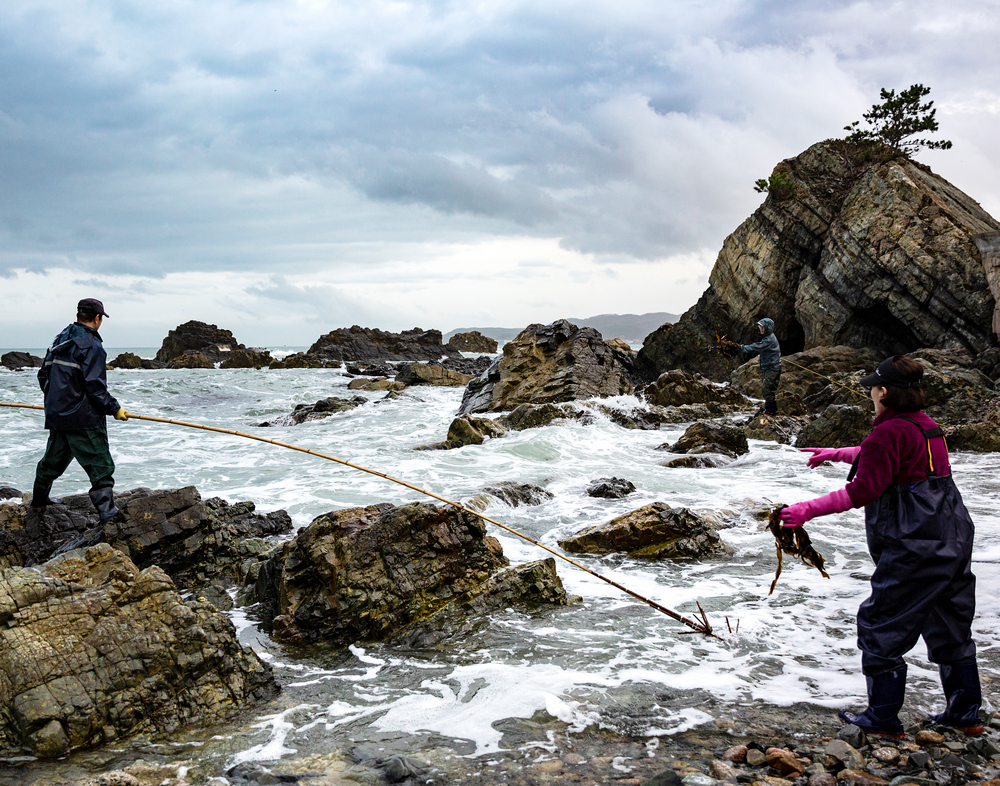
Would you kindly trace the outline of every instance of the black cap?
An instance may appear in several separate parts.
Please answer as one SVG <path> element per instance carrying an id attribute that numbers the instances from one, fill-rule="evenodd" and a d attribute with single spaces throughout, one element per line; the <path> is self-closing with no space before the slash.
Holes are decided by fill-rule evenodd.
<path id="1" fill-rule="evenodd" d="M 875 372 L 862 378 L 859 383 L 863 387 L 870 388 L 876 386 L 891 386 L 901 388 L 922 388 L 921 379 L 922 373 L 914 379 L 906 379 L 895 369 L 894 362 L 903 356 L 898 355 L 886 359 L 878 367 Z"/>
<path id="2" fill-rule="evenodd" d="M 77 307 L 77 311 L 98 314 L 108 318 L 109 316 L 104 310 L 103 304 L 100 300 L 93 298 L 86 298 L 79 301 Z"/>

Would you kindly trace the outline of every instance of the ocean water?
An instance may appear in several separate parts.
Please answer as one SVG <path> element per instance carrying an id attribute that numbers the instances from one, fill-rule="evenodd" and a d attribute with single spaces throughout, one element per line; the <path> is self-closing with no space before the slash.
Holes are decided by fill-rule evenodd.
<path id="1" fill-rule="evenodd" d="M 447 744 L 463 756 L 489 755 L 502 745 L 503 721 L 546 713 L 578 729 L 624 723 L 607 709 L 624 695 L 652 698 L 627 721 L 630 733 L 664 736 L 708 722 L 728 705 L 762 702 L 781 707 L 802 701 L 832 709 L 860 704 L 865 690 L 855 643 L 855 611 L 868 592 L 870 569 L 860 511 L 825 517 L 808 525 L 815 546 L 826 558 L 830 579 L 788 557 L 773 596 L 767 594 L 777 564 L 772 536 L 745 511 L 753 504 L 793 503 L 832 491 L 845 483 L 846 465 L 809 470 L 796 448 L 751 440 L 749 453 L 722 469 L 666 469 L 658 445 L 678 439 L 686 426 L 675 424 L 654 432 L 625 430 L 598 414 L 593 424 L 561 423 L 450 451 L 413 451 L 414 446 L 442 440 L 461 400 L 461 389 L 411 388 L 404 397 L 384 402 L 385 393 L 364 393 L 370 404 L 323 420 L 286 428 L 258 428 L 253 425 L 325 396 L 356 396 L 342 370 L 233 370 L 109 371 L 110 390 L 129 411 L 256 433 L 341 457 L 460 501 L 497 481 L 540 484 L 555 496 L 540 506 L 511 508 L 498 501 L 484 512 L 553 548 L 566 535 L 656 501 L 724 515 L 730 525 L 720 532 L 734 556 L 708 561 L 640 561 L 618 556 L 574 558 L 656 602 L 690 616 L 700 601 L 723 641 L 685 634 L 678 623 L 565 562 L 556 565 L 568 592 L 582 597 L 580 604 L 533 613 L 505 610 L 464 641 L 426 652 L 357 644 L 346 651 L 289 651 L 259 630 L 245 609 L 231 614 L 242 640 L 271 662 L 284 688 L 280 697 L 205 742 L 196 755 L 225 766 L 244 761 L 272 762 L 367 742 L 419 735 Z M 329 510 L 381 502 L 402 503 L 425 499 L 416 492 L 331 462 L 251 440 L 135 420 L 108 423 L 119 488 L 197 486 L 202 496 L 254 501 L 261 512 L 284 507 L 299 528 Z M 952 469 L 977 526 L 975 567 L 979 609 L 974 628 L 984 674 L 1000 674 L 998 601 L 1000 455 L 956 454 Z M 0 408 L 0 484 L 28 490 L 46 439 L 40 412 Z M 940 703 L 936 672 L 920 645 L 911 653 L 907 711 L 936 708 Z M 0 372 L 0 401 L 41 403 L 33 372 Z M 621 501 L 589 498 L 585 488 L 598 477 L 631 479 L 638 491 Z M 513 563 L 549 556 L 532 544 L 488 525 Z M 63 494 L 85 492 L 89 483 L 75 463 L 53 491 Z M 644 406 L 632 396 L 610 400 L 623 408 Z"/>

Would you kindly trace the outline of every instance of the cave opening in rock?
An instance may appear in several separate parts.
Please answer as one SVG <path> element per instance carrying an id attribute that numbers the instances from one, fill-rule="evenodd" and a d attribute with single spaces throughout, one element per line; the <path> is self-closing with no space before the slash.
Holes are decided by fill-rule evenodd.
<path id="1" fill-rule="evenodd" d="M 802 351 L 805 347 L 805 333 L 803 328 L 799 322 L 793 317 L 777 335 L 779 340 L 781 351 L 783 355 L 795 354 Z"/>

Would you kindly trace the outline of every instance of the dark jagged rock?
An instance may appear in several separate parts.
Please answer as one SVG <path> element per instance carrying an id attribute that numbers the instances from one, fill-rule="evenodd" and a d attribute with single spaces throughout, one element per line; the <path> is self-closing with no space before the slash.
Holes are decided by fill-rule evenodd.
<path id="1" fill-rule="evenodd" d="M 496 420 L 482 417 L 468 416 L 462 416 L 454 419 L 450 425 L 446 438 L 443 442 L 420 446 L 415 449 L 422 450 L 444 450 L 457 448 L 467 445 L 480 445 L 488 438 L 496 438 L 506 433 L 507 428 Z"/>
<path id="2" fill-rule="evenodd" d="M 356 326 L 334 330 L 320 337 L 308 350 L 307 356 L 325 360 L 364 362 L 402 361 L 438 362 L 444 357 L 461 357 L 459 350 L 442 344 L 442 333 L 437 330 L 424 330 L 417 328 L 399 333 L 394 333 Z"/>
<path id="3" fill-rule="evenodd" d="M 19 499 L 23 497 L 23 493 L 17 489 L 7 486 L 0 486 L 0 500 L 14 499 L 17 498 Z"/>
<path id="4" fill-rule="evenodd" d="M 982 421 L 974 423 L 961 425 L 950 429 L 946 429 L 946 437 L 949 448 L 955 451 L 984 452 L 1000 452 L 1000 401 L 996 401 L 986 413 Z"/>
<path id="5" fill-rule="evenodd" d="M 484 374 L 469 382 L 458 414 L 512 410 L 524 403 L 548 404 L 632 393 L 633 387 L 627 372 L 594 328 L 579 328 L 563 319 L 549 325 L 532 324 L 504 346 L 502 355 Z"/>
<path id="6" fill-rule="evenodd" d="M 587 489 L 588 496 L 599 498 L 619 499 L 629 495 L 635 492 L 636 488 L 633 483 L 625 479 L 614 477 L 610 478 L 600 478 L 591 482 Z"/>
<path id="7" fill-rule="evenodd" d="M 795 182 L 793 193 L 785 199 L 770 193 L 753 215 L 725 240 L 702 298 L 671 327 L 665 326 L 648 337 L 638 358 L 650 374 L 676 368 L 700 372 L 719 380 L 727 376 L 727 361 L 717 355 L 706 357 L 706 348 L 714 344 L 716 330 L 743 344 L 753 338 L 756 320 L 771 316 L 784 352 L 793 353 L 809 347 L 834 344 L 873 348 L 883 357 L 926 347 L 963 347 L 976 354 L 996 343 L 992 323 L 997 297 L 991 290 L 977 237 L 1000 230 L 1000 224 L 969 197 L 919 163 L 903 158 L 861 161 L 858 148 L 833 140 L 817 144 L 777 167 Z"/>
<path id="8" fill-rule="evenodd" d="M 108 369 L 138 369 L 142 368 L 142 359 L 133 353 L 129 352 L 121 353 L 106 365 Z"/>
<path id="9" fill-rule="evenodd" d="M 287 512 L 280 510 L 264 515 L 256 513 L 253 502 L 228 503 L 218 498 L 202 500 L 195 487 L 156 491 L 140 488 L 117 495 L 117 504 L 122 512 L 101 527 L 88 494 L 65 497 L 63 504 L 37 509 L 21 505 L 0 505 L 0 565 L 33 566 L 62 551 L 105 542 L 126 553 L 141 569 L 157 564 L 168 573 L 179 587 L 192 587 L 214 580 L 231 584 L 242 581 L 243 562 L 267 549 L 263 538 L 291 531 L 292 524 Z"/>
<path id="10" fill-rule="evenodd" d="M 155 359 L 169 364 L 175 368 L 197 368 L 203 366 L 185 365 L 175 365 L 175 361 L 193 363 L 200 361 L 193 359 L 185 361 L 179 360 L 186 354 L 201 354 L 213 364 L 225 361 L 235 349 L 247 349 L 237 342 L 231 331 L 198 321 L 192 320 L 170 331 L 156 354 Z"/>
<path id="11" fill-rule="evenodd" d="M 175 357 L 167 363 L 167 368 L 176 369 L 211 369 L 215 368 L 215 362 L 206 353 L 195 351 L 188 351 Z"/>
<path id="12" fill-rule="evenodd" d="M 421 385 L 456 387 L 464 387 L 472 380 L 472 375 L 466 374 L 448 369 L 440 365 L 419 363 L 411 363 L 400 366 L 395 376 L 395 380 L 408 386 Z"/>
<path id="13" fill-rule="evenodd" d="M 836 448 L 860 445 L 872 430 L 872 412 L 867 408 L 855 406 L 831 405 L 818 417 L 805 426 L 798 438 L 797 444 L 803 447 L 819 447 Z"/>
<path id="14" fill-rule="evenodd" d="M 498 349 L 498 343 L 495 339 L 485 336 L 478 331 L 470 331 L 453 335 L 448 341 L 448 345 L 463 352 L 478 353 L 496 353 Z"/>
<path id="15" fill-rule="evenodd" d="M 487 370 L 496 358 L 484 355 L 473 358 L 469 358 L 461 357 L 457 358 L 449 357 L 440 363 L 446 369 L 475 377 L 480 375 Z"/>
<path id="16" fill-rule="evenodd" d="M 690 454 L 707 453 L 717 453 L 734 458 L 750 451 L 743 428 L 719 421 L 701 421 L 692 424 L 677 442 L 672 445 L 663 444 L 659 447 L 674 453 Z"/>
<path id="17" fill-rule="evenodd" d="M 349 411 L 368 403 L 368 399 L 362 396 L 353 396 L 349 398 L 330 397 L 320 400 L 311 405 L 305 404 L 296 405 L 291 413 L 274 419 L 256 424 L 258 427 L 281 426 L 289 426 L 322 419 L 341 412 Z"/>
<path id="18" fill-rule="evenodd" d="M 241 594 L 246 600 L 259 602 L 263 622 L 279 640 L 302 644 L 321 641 L 340 648 L 356 641 L 374 641 L 405 635 L 407 630 L 449 607 L 469 604 L 473 599 L 489 592 L 489 579 L 508 563 L 497 540 L 487 536 L 481 519 L 451 508 L 441 508 L 419 502 L 397 507 L 386 504 L 337 511 L 320 516 L 260 566 L 253 591 Z M 566 597 L 560 585 L 546 590 L 546 594 L 565 604 Z"/>
<path id="19" fill-rule="evenodd" d="M 318 358 L 309 356 L 305 353 L 295 353 L 284 357 L 286 358 L 272 360 L 269 365 L 270 369 L 331 368 L 340 368 L 343 364 L 338 360 L 325 360 Z"/>
<path id="20" fill-rule="evenodd" d="M 348 376 L 389 377 L 395 377 L 399 367 L 393 366 L 387 363 L 382 363 L 362 364 L 346 363 L 344 366 L 345 371 Z"/>
<path id="21" fill-rule="evenodd" d="M 484 510 L 492 501 L 499 500 L 511 507 L 528 506 L 537 506 L 555 497 L 552 493 L 536 485 L 530 484 L 520 484 L 510 481 L 503 481 L 483 488 L 480 494 L 476 495 L 466 503 L 468 507 L 478 510 Z"/>
<path id="22" fill-rule="evenodd" d="M 19 370 L 33 368 L 41 368 L 44 359 L 25 352 L 17 351 L 13 351 L 3 354 L 0 358 L 0 365 L 11 370 Z"/>
<path id="23" fill-rule="evenodd" d="M 771 415 L 760 412 L 754 415 L 744 426 L 744 432 L 747 438 L 765 441 L 773 441 L 782 444 L 794 444 L 798 438 L 805 424 L 805 418 L 788 416 L 783 414 Z"/>
<path id="24" fill-rule="evenodd" d="M 0 569 L 0 749 L 22 749 L 41 757 L 61 756 L 72 749 L 109 742 L 142 731 L 167 732 L 191 724 L 222 721 L 252 699 L 271 696 L 277 689 L 271 670 L 251 649 L 240 646 L 232 624 L 209 603 L 183 601 L 169 577 L 156 566 L 141 571 L 127 556 L 105 543 L 90 548 L 66 553 L 35 569 L 15 567 Z"/>
<path id="25" fill-rule="evenodd" d="M 627 408 L 607 406 L 600 404 L 596 406 L 597 411 L 605 415 L 613 422 L 621 427 L 633 430 L 658 430 L 662 421 L 659 409 L 655 407 L 650 408 L 636 407 Z"/>
<path id="26" fill-rule="evenodd" d="M 684 455 L 679 457 L 662 463 L 662 466 L 669 468 L 715 468 L 724 466 L 730 463 L 731 459 L 727 457 L 710 453 L 702 453 L 704 454 Z"/>
<path id="27" fill-rule="evenodd" d="M 728 549 L 712 526 L 686 508 L 675 509 L 662 502 L 656 502 L 616 518 L 606 524 L 589 527 L 558 543 L 563 548 L 574 553 L 603 554 L 624 552 L 633 557 L 664 558 L 701 558 L 729 553 Z"/>

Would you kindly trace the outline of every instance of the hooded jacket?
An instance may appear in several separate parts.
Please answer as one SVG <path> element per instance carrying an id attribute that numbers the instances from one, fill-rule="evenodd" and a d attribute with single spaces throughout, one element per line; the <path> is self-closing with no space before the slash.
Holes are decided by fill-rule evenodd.
<path id="1" fill-rule="evenodd" d="M 44 396 L 45 428 L 52 430 L 79 430 L 106 429 L 106 416 L 117 412 L 121 404 L 108 392 L 106 377 L 106 355 L 100 335 L 96 330 L 74 322 L 65 328 L 54 340 L 47 352 L 37 377 Z"/>
<path id="2" fill-rule="evenodd" d="M 781 370 L 781 354 L 779 342 L 774 334 L 774 322 L 769 318 L 765 318 L 759 321 L 764 326 L 765 330 L 760 340 L 751 344 L 740 346 L 741 351 L 751 357 L 759 353 L 761 370 Z"/>

